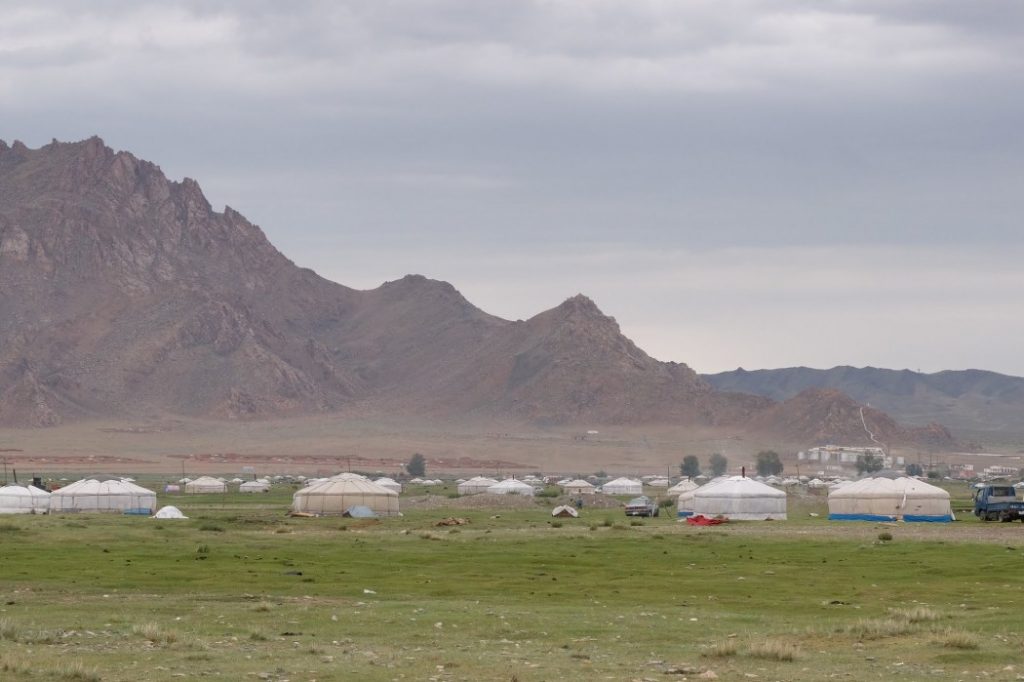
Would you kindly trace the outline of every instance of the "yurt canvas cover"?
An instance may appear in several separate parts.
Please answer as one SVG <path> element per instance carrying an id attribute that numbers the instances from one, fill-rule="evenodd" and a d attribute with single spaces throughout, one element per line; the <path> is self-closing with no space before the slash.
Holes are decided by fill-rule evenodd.
<path id="1" fill-rule="evenodd" d="M 606 483 L 602 487 L 602 493 L 610 495 L 632 495 L 634 496 L 642 494 L 642 484 L 638 481 L 623 477 Z"/>
<path id="2" fill-rule="evenodd" d="M 82 479 L 51 493 L 49 508 L 51 512 L 119 512 L 133 514 L 152 514 L 156 506 L 156 496 L 154 492 L 134 484 L 115 479 L 110 479 L 101 481 L 96 479 Z"/>
<path id="3" fill-rule="evenodd" d="M 352 506 L 364 506 L 381 516 L 399 515 L 399 494 L 354 474 L 342 474 L 299 490 L 294 494 L 292 508 L 294 512 L 322 515 L 341 515 Z"/>
<path id="4" fill-rule="evenodd" d="M 202 476 L 185 484 L 184 488 L 184 492 L 188 494 L 208 494 L 223 493 L 227 491 L 227 487 L 226 483 L 210 476 Z"/>
<path id="5" fill-rule="evenodd" d="M 683 480 L 673 486 L 666 491 L 667 494 L 671 496 L 676 496 L 695 490 L 700 486 L 691 480 Z"/>
<path id="6" fill-rule="evenodd" d="M 943 489 L 915 479 L 904 477 L 893 479 L 876 477 L 863 479 L 832 490 L 828 495 L 829 520 L 889 521 L 900 520 L 910 522 L 949 522 L 953 520 L 949 493 Z"/>
<path id="7" fill-rule="evenodd" d="M 562 486 L 565 493 L 571 495 L 577 495 L 584 494 L 589 495 L 595 493 L 595 487 L 588 482 L 580 479 L 576 479 L 567 483 Z"/>
<path id="8" fill-rule="evenodd" d="M 375 480 L 374 483 L 397 493 L 402 493 L 402 485 L 393 479 L 385 477 L 382 477 Z"/>
<path id="9" fill-rule="evenodd" d="M 733 476 L 693 491 L 693 513 L 711 517 L 723 516 L 733 520 L 786 520 L 786 493 L 754 480 L 740 476 Z"/>
<path id="10" fill-rule="evenodd" d="M 488 487 L 487 492 L 491 494 L 510 494 L 528 496 L 534 496 L 535 492 L 533 487 L 520 481 L 513 479 L 509 479 Z"/>
<path id="11" fill-rule="evenodd" d="M 49 501 L 50 493 L 30 485 L 28 486 L 10 485 L 0 487 L 0 514 L 39 513 L 46 513 L 49 507 Z"/>
<path id="12" fill-rule="evenodd" d="M 459 495 L 471 495 L 475 494 L 486 493 L 489 487 L 496 485 L 498 481 L 487 477 L 477 476 L 461 483 L 457 487 Z"/>
<path id="13" fill-rule="evenodd" d="M 254 480 L 242 483 L 239 487 L 239 492 L 244 493 L 268 493 L 271 487 L 270 483 L 264 480 Z"/>

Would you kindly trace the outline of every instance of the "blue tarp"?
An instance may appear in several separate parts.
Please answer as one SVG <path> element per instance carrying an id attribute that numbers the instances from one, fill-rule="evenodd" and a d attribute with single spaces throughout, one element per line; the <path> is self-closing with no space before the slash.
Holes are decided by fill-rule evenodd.
<path id="1" fill-rule="evenodd" d="M 366 506 L 356 505 L 345 510 L 342 516 L 354 518 L 377 518 L 377 514 L 373 510 Z"/>
<path id="2" fill-rule="evenodd" d="M 678 511 L 678 517 L 682 518 L 691 516 L 694 513 L 691 511 Z"/>

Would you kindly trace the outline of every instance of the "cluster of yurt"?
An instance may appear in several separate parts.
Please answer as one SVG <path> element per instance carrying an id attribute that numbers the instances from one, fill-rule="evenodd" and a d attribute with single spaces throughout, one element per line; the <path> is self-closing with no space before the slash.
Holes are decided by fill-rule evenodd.
<path id="1" fill-rule="evenodd" d="M 787 520 L 787 494 L 782 491 L 750 478 L 739 476 L 724 476 L 714 479 L 702 486 L 685 490 L 679 494 L 677 502 L 677 512 L 680 517 L 699 515 L 710 517 L 723 517 L 732 520 Z"/>
<path id="2" fill-rule="evenodd" d="M 601 486 L 601 492 L 607 495 L 641 495 L 643 491 L 642 482 L 623 477 L 608 482 Z"/>
<path id="3" fill-rule="evenodd" d="M 210 494 L 223 493 L 227 492 L 227 483 L 219 479 L 208 476 L 202 476 L 184 484 L 184 492 L 187 494 Z"/>
<path id="4" fill-rule="evenodd" d="M 49 511 L 54 512 L 113 512 L 151 515 L 156 507 L 156 494 L 152 491 L 127 481 L 112 478 L 110 479 L 83 479 L 70 484 L 51 493 L 49 499 Z"/>
<path id="5" fill-rule="evenodd" d="M 0 487 L 0 514 L 43 514 L 48 511 L 50 494 L 49 492 L 30 485 L 22 486 L 14 484 Z"/>
<path id="6" fill-rule="evenodd" d="M 828 496 L 829 520 L 936 522 L 949 522 L 954 520 L 950 503 L 950 495 L 946 490 L 913 478 L 904 477 L 894 478 L 875 477 L 863 479 L 833 488 Z"/>
<path id="7" fill-rule="evenodd" d="M 269 481 L 265 479 L 258 479 L 244 482 L 239 485 L 239 493 L 266 493 L 270 491 L 271 485 Z"/>
<path id="8" fill-rule="evenodd" d="M 491 486 L 498 484 L 497 480 L 481 476 L 476 476 L 458 484 L 457 489 L 459 495 L 469 495 L 486 493 Z"/>
<path id="9" fill-rule="evenodd" d="M 312 484 L 296 492 L 293 497 L 292 511 L 301 514 L 326 515 L 342 515 L 354 507 L 366 507 L 378 516 L 391 516 L 399 514 L 399 493 L 379 485 L 358 474 L 344 473 Z"/>
<path id="10" fill-rule="evenodd" d="M 513 479 L 506 479 L 487 488 L 486 492 L 489 494 L 534 496 L 535 490 L 532 485 Z"/>
<path id="11" fill-rule="evenodd" d="M 579 495 L 594 495 L 597 489 L 590 483 L 581 479 L 575 479 L 562 484 L 563 492 L 568 495 L 578 496 Z"/>

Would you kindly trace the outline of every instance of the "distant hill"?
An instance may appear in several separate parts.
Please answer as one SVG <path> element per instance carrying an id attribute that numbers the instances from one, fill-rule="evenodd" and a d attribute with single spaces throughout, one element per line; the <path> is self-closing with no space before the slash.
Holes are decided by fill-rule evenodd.
<path id="1" fill-rule="evenodd" d="M 54 142 L 36 150 L 0 142 L 0 425 L 45 426 L 71 420 L 170 413 L 216 419 L 255 419 L 320 413 L 522 420 L 534 424 L 678 424 L 717 428 L 732 434 L 763 430 L 802 443 L 868 437 L 855 410 L 824 414 L 814 395 L 800 403 L 776 405 L 765 397 L 716 389 L 684 364 L 657 362 L 623 335 L 616 322 L 582 294 L 525 321 L 506 321 L 475 308 L 452 285 L 413 274 L 366 292 L 348 288 L 295 265 L 272 246 L 261 230 L 230 207 L 215 212 L 194 180 L 169 181 L 155 164 L 109 149 L 98 137 L 75 143 Z M 891 428 L 893 444 L 933 444 L 933 431 Z"/>
<path id="2" fill-rule="evenodd" d="M 836 389 L 861 402 L 888 413 L 903 422 L 921 424 L 937 421 L 956 429 L 997 432 L 1024 433 L 1024 378 L 980 370 L 945 371 L 929 374 L 903 370 L 841 366 L 825 370 L 801 367 L 767 370 L 738 370 L 702 376 L 718 390 L 747 392 L 774 400 L 786 400 L 809 388 Z"/>

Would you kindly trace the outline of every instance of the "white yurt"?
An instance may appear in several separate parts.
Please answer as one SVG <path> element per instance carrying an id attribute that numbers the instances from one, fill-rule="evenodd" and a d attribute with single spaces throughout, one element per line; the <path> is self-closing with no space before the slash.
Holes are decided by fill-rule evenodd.
<path id="1" fill-rule="evenodd" d="M 460 495 L 470 495 L 483 493 L 487 492 L 488 488 L 498 483 L 497 480 L 481 476 L 477 476 L 467 480 L 457 486 L 457 490 Z"/>
<path id="2" fill-rule="evenodd" d="M 150 518 L 165 519 L 188 519 L 177 507 L 170 505 L 163 507 Z"/>
<path id="3" fill-rule="evenodd" d="M 399 493 L 376 484 L 361 476 L 354 474 L 341 474 L 306 487 L 293 494 L 292 512 L 320 515 L 341 515 L 350 508 L 356 506 L 364 506 L 381 516 L 399 515 Z"/>
<path id="4" fill-rule="evenodd" d="M 699 487 L 698 484 L 690 480 L 684 479 L 667 490 L 666 494 L 670 496 L 678 496 L 691 491 L 695 490 Z"/>
<path id="5" fill-rule="evenodd" d="M 514 479 L 507 479 L 488 488 L 486 492 L 490 494 L 534 496 L 535 490 L 532 486 Z"/>
<path id="6" fill-rule="evenodd" d="M 50 492 L 32 486 L 8 485 L 0 488 L 0 514 L 43 514 L 48 512 Z"/>
<path id="7" fill-rule="evenodd" d="M 393 491 L 397 493 L 402 493 L 402 485 L 393 479 L 385 477 L 381 477 L 373 481 L 375 484 Z"/>
<path id="8" fill-rule="evenodd" d="M 264 479 L 255 480 L 243 482 L 239 487 L 239 493 L 265 493 L 270 491 L 271 487 L 270 482 Z"/>
<path id="9" fill-rule="evenodd" d="M 639 495 L 643 492 L 641 482 L 623 477 L 615 479 L 604 484 L 601 489 L 604 494 L 611 495 Z"/>
<path id="10" fill-rule="evenodd" d="M 722 516 L 732 520 L 787 520 L 786 510 L 787 498 L 786 493 L 758 481 L 741 476 L 732 476 L 700 488 L 693 492 L 693 513 L 711 517 Z"/>
<path id="11" fill-rule="evenodd" d="M 902 477 L 894 479 L 876 477 L 862 479 L 831 490 L 828 496 L 829 520 L 889 521 L 900 520 L 911 522 L 948 522 L 954 520 L 950 504 L 950 494 L 943 489 L 912 478 Z"/>
<path id="12" fill-rule="evenodd" d="M 692 481 L 683 481 L 676 485 L 681 487 L 685 484 L 689 484 L 687 489 L 678 494 L 677 503 L 677 516 L 682 517 L 687 517 L 694 514 L 694 496 L 696 491 L 709 488 L 727 479 L 727 477 L 723 476 L 711 480 L 700 487 Z"/>
<path id="13" fill-rule="evenodd" d="M 595 494 L 595 487 L 588 482 L 580 479 L 569 481 L 562 485 L 564 493 L 570 495 L 590 495 Z"/>
<path id="14" fill-rule="evenodd" d="M 119 512 L 133 514 L 152 514 L 156 507 L 156 493 L 133 483 L 123 481 L 119 479 L 82 479 L 57 490 L 50 494 L 49 509 L 51 513 L 70 512 Z"/>
<path id="15" fill-rule="evenodd" d="M 227 492 L 227 484 L 219 479 L 207 476 L 202 476 L 185 484 L 184 491 L 187 494 L 208 494 L 223 493 Z"/>
<path id="16" fill-rule="evenodd" d="M 647 481 L 646 485 L 653 488 L 669 488 L 670 482 L 667 478 L 663 477 L 657 477 Z"/>

